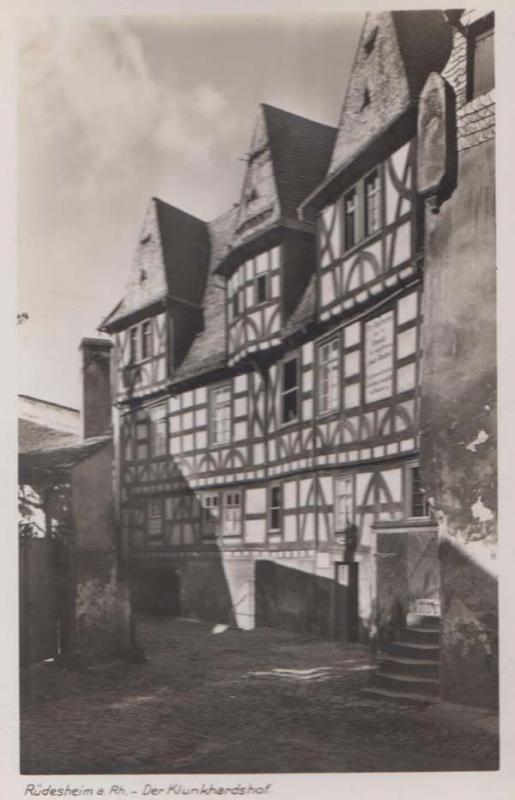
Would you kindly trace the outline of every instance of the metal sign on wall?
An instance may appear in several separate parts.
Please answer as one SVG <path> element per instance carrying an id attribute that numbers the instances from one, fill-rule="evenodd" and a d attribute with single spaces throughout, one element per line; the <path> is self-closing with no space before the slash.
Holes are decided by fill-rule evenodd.
<path id="1" fill-rule="evenodd" d="M 374 402 L 393 395 L 394 344 L 394 311 L 389 311 L 367 322 L 365 326 L 365 394 L 367 403 Z"/>

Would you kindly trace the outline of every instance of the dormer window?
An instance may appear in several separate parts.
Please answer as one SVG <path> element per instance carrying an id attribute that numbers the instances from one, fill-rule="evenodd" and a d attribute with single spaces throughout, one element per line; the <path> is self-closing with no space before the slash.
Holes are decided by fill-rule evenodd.
<path id="1" fill-rule="evenodd" d="M 345 250 L 351 249 L 362 240 L 380 231 L 383 224 L 382 197 L 382 173 L 380 165 L 359 181 L 343 196 L 344 244 Z"/>
<path id="2" fill-rule="evenodd" d="M 256 304 L 261 304 L 265 302 L 269 299 L 268 283 L 268 274 L 262 274 L 257 276 L 255 283 L 255 298 Z"/>
<path id="3" fill-rule="evenodd" d="M 358 198 L 356 189 L 354 188 L 344 196 L 344 215 L 345 237 L 345 248 L 348 249 L 354 246 L 358 240 Z"/>
<path id="4" fill-rule="evenodd" d="M 380 187 L 379 172 L 377 169 L 365 178 L 365 236 L 372 234 L 380 228 Z"/>
<path id="5" fill-rule="evenodd" d="M 130 352 L 130 363 L 136 363 L 139 359 L 138 336 L 138 326 L 135 326 L 130 329 L 130 338 L 129 342 Z"/>
<path id="6" fill-rule="evenodd" d="M 141 353 L 142 359 L 150 358 L 152 354 L 152 338 L 151 323 L 147 320 L 142 324 L 141 347 Z"/>
<path id="7" fill-rule="evenodd" d="M 257 199 L 259 195 L 258 194 L 257 190 L 253 185 L 247 192 L 245 196 L 245 201 L 247 205 L 248 205 Z"/>
<path id="8" fill-rule="evenodd" d="M 374 48 L 378 32 L 378 27 L 376 26 L 370 33 L 366 40 L 364 44 L 364 48 L 367 59 L 369 57 Z"/>

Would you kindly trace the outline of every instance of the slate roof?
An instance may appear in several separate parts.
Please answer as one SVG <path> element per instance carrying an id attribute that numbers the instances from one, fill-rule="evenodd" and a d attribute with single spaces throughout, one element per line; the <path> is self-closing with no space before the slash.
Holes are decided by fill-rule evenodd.
<path id="1" fill-rule="evenodd" d="M 283 328 L 283 338 L 287 337 L 298 331 L 302 330 L 304 327 L 315 320 L 316 302 L 316 274 L 313 274 L 296 308 L 293 312 Z"/>
<path id="2" fill-rule="evenodd" d="M 203 300 L 204 316 L 204 329 L 196 335 L 184 360 L 177 370 L 175 378 L 177 382 L 224 366 L 226 362 L 226 342 L 225 291 L 221 277 L 217 275 L 215 271 L 226 252 L 234 231 L 239 206 L 235 206 L 208 224 L 211 246 L 209 273 Z"/>
<path id="3" fill-rule="evenodd" d="M 443 11 L 436 9 L 416 11 L 395 11 L 391 12 L 397 34 L 399 46 L 406 70 L 406 74 L 412 99 L 416 102 L 430 71 L 442 71 L 449 56 L 452 43 L 452 31 L 445 19 Z"/>
<path id="4" fill-rule="evenodd" d="M 19 457 L 19 470 L 21 475 L 62 472 L 68 471 L 76 464 L 92 455 L 113 441 L 111 435 L 96 436 L 84 441 L 64 446 L 40 448 L 21 453 Z"/>
<path id="5" fill-rule="evenodd" d="M 336 128 L 306 118 L 264 103 L 262 107 L 265 118 L 273 164 L 274 174 L 282 216 L 292 219 L 297 219 L 297 207 L 312 189 L 324 178 L 328 168 L 337 132 Z"/>
<path id="6" fill-rule="evenodd" d="M 18 447 L 20 453 L 52 447 L 58 447 L 68 445 L 79 442 L 79 434 L 60 430 L 28 419 L 21 418 L 18 422 Z"/>
<path id="7" fill-rule="evenodd" d="M 139 241 L 124 297 L 101 323 L 100 330 L 110 330 L 115 323 L 164 299 L 169 295 L 178 300 L 198 306 L 202 303 L 208 272 L 210 249 L 209 230 L 206 222 L 157 198 L 153 198 L 145 220 L 153 213 L 150 223 L 157 227 L 157 241 L 148 243 L 145 237 Z M 145 280 L 141 282 L 141 271 L 145 272 Z"/>

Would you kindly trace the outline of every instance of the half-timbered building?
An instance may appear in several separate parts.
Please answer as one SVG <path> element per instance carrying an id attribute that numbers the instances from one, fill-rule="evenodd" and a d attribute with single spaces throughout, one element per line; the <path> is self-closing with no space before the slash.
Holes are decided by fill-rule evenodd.
<path id="1" fill-rule="evenodd" d="M 207 223 L 154 198 L 147 212 L 125 296 L 102 325 L 113 336 L 119 488 L 129 556 L 140 585 L 142 606 L 161 592 L 161 608 L 249 627 L 259 623 L 286 626 L 354 639 L 393 633 L 410 612 L 439 615 L 440 579 L 437 525 L 420 472 L 425 330 L 432 310 L 424 298 L 424 258 L 428 244 L 427 207 L 437 210 L 456 186 L 456 115 L 451 82 L 437 88 L 437 103 L 427 99 L 457 47 L 451 11 L 369 13 L 365 19 L 337 130 L 264 104 L 259 109 L 238 204 L 217 219 Z M 479 71 L 488 55 L 481 44 Z M 428 178 L 439 167 L 438 182 Z"/>

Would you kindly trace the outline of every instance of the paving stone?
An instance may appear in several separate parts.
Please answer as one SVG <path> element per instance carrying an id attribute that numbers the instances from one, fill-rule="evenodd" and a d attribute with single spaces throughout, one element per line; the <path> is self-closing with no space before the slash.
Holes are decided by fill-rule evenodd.
<path id="1" fill-rule="evenodd" d="M 364 696 L 362 690 L 370 681 L 370 652 L 358 645 L 346 645 L 269 629 L 246 631 L 226 630 L 223 635 L 213 635 L 208 624 L 191 625 L 184 620 L 146 619 L 138 621 L 138 633 L 149 657 L 144 665 L 118 663 L 79 673 L 52 669 L 39 673 L 33 682 L 30 700 L 24 700 L 21 718 L 22 772 L 43 774 L 116 773 L 333 772 L 496 769 L 499 743 L 494 731 L 482 728 L 471 719 L 462 725 L 454 724 L 460 708 L 447 717 L 429 716 L 426 711 Z"/>

